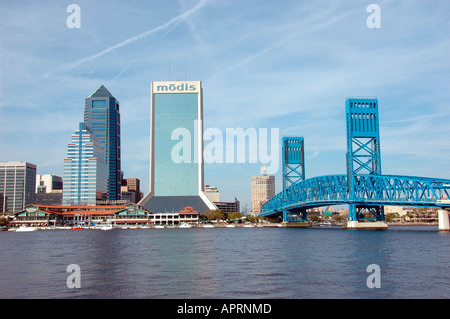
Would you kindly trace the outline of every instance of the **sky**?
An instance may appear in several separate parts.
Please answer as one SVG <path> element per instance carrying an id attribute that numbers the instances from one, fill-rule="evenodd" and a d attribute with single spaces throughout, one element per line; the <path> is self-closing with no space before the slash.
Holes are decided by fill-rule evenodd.
<path id="1" fill-rule="evenodd" d="M 71 136 L 83 120 L 84 100 L 102 84 L 120 101 L 123 177 L 139 177 L 144 194 L 148 191 L 149 178 L 150 92 L 151 81 L 169 80 L 169 63 L 171 79 L 203 81 L 204 129 L 218 129 L 224 132 L 229 128 L 277 130 L 280 141 L 283 136 L 302 136 L 305 141 L 305 162 L 306 178 L 331 174 L 345 174 L 346 133 L 345 102 L 347 97 L 377 97 L 379 104 L 379 115 L 382 173 L 387 174 L 450 178 L 450 2 L 442 0 L 310 0 L 133 0 L 129 1 L 101 0 L 70 0 L 16 1 L 0 0 L 0 162 L 25 161 L 37 165 L 37 174 L 63 174 L 63 162 Z M 204 165 L 205 183 L 219 188 L 222 201 L 241 200 L 241 208 L 251 210 L 251 177 L 260 174 L 263 163 L 259 157 L 256 163 L 209 163 Z M 277 193 L 282 188 L 281 163 L 275 174 Z M 79 19 L 72 20 L 75 11 L 66 9 L 72 4 L 79 5 Z M 366 9 L 372 4 L 379 6 L 379 17 L 371 16 L 375 12 Z M 79 27 L 68 27 L 79 20 Z M 372 28 L 369 20 L 380 24 Z"/>

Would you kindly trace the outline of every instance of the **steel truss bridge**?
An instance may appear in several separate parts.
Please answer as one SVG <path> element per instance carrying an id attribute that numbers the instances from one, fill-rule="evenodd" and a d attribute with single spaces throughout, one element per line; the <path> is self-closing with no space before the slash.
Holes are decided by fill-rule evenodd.
<path id="1" fill-rule="evenodd" d="M 450 208 L 450 179 L 445 179 L 411 176 L 381 175 L 381 158 L 379 138 L 378 111 L 378 102 L 376 98 L 350 98 L 346 100 L 347 123 L 347 174 L 341 175 L 329 175 L 305 179 L 304 152 L 304 142 L 302 137 L 284 137 L 282 142 L 283 190 L 262 205 L 260 215 L 264 217 L 273 217 L 282 216 L 284 221 L 306 221 L 307 210 L 316 207 L 338 205 L 349 205 L 349 221 L 384 221 L 384 206 L 404 206 Z"/>
<path id="2" fill-rule="evenodd" d="M 354 192 L 349 192 L 347 175 L 328 175 L 303 180 L 291 185 L 285 192 L 281 192 L 270 199 L 263 206 L 260 216 L 280 215 L 286 211 L 301 212 L 305 210 L 317 207 L 346 204 L 360 206 L 395 206 L 436 207 L 442 208 L 450 207 L 450 202 L 440 199 L 450 197 L 450 180 L 431 178 L 388 175 L 365 175 L 353 176 Z"/>

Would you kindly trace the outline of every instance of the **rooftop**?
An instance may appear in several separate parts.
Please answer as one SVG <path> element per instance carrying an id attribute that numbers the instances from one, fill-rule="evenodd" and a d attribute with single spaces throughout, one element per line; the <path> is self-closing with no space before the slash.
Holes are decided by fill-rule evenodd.
<path id="1" fill-rule="evenodd" d="M 104 85 L 101 85 L 98 89 L 89 96 L 89 98 L 92 97 L 110 97 L 114 98 L 114 96 L 108 91 Z"/>

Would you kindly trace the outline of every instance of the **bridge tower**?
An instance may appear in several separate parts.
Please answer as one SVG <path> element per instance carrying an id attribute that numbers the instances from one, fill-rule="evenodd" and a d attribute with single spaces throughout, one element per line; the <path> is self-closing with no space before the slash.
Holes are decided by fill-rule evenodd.
<path id="1" fill-rule="evenodd" d="M 285 201 L 288 197 L 287 193 L 290 186 L 305 179 L 304 150 L 304 137 L 283 137 L 282 142 L 282 168 L 283 178 L 282 176 L 283 184 L 283 197 Z M 298 209 L 294 210 L 283 210 L 283 220 L 286 222 L 306 221 L 306 209 Z"/>
<path id="2" fill-rule="evenodd" d="M 349 197 L 350 201 L 355 197 L 355 191 L 357 186 L 357 175 L 381 175 L 381 164 L 380 141 L 379 127 L 378 100 L 375 98 L 348 98 L 346 101 L 347 143 L 347 177 Z M 354 204 L 349 204 L 349 222 L 353 221 L 368 220 L 384 221 L 384 210 L 383 206 L 358 206 Z M 371 218 L 363 217 L 367 213 L 372 216 Z"/>

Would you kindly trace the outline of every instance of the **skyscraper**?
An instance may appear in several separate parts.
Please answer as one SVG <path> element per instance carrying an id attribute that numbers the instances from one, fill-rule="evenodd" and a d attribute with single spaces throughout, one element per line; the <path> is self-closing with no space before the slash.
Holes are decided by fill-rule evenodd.
<path id="1" fill-rule="evenodd" d="M 151 88 L 150 159 L 150 179 L 149 192 L 139 204 L 154 212 L 163 212 L 179 211 L 189 205 L 199 212 L 209 209 L 215 209 L 214 205 L 206 196 L 204 192 L 203 159 L 203 102 L 201 81 L 154 81 Z"/>
<path id="2" fill-rule="evenodd" d="M 80 123 L 79 128 L 72 136 L 71 142 L 68 145 L 67 158 L 64 159 L 63 192 L 63 204 L 68 205 L 95 205 L 97 200 L 101 200 L 105 199 L 107 188 L 107 166 L 105 158 L 105 151 L 99 139 L 88 129 L 84 123 Z"/>
<path id="3" fill-rule="evenodd" d="M 1 203 L 0 212 L 14 212 L 23 210 L 25 206 L 34 202 L 35 200 L 36 176 L 36 165 L 30 163 L 18 161 L 14 161 L 12 162 L 0 163 L 0 191 Z"/>
<path id="4" fill-rule="evenodd" d="M 252 215 L 256 215 L 260 213 L 262 204 L 275 195 L 275 176 L 262 175 L 264 176 L 253 176 L 251 181 L 252 203 Z"/>
<path id="5" fill-rule="evenodd" d="M 89 129 L 98 139 L 101 143 L 106 153 L 106 161 L 108 173 L 107 178 L 107 200 L 116 200 L 120 199 L 121 185 L 121 149 L 120 126 L 120 122 L 119 103 L 115 97 L 102 85 L 85 100 L 84 123 Z"/>

